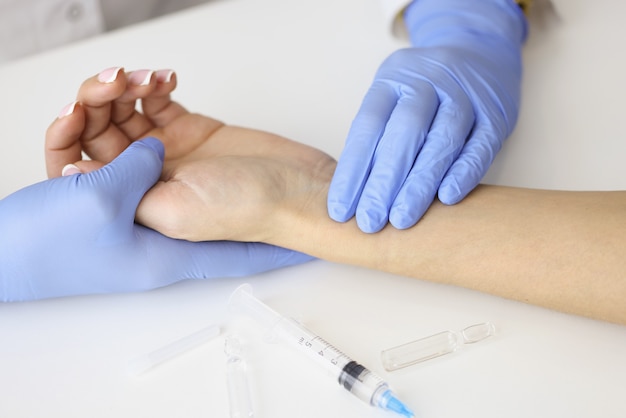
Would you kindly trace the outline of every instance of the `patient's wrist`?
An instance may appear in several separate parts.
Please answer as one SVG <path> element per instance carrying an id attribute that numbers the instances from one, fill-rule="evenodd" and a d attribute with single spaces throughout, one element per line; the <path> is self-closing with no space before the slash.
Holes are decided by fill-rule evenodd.
<path id="1" fill-rule="evenodd" d="M 294 188 L 294 192 L 279 205 L 274 218 L 267 233 L 267 242 L 273 244 L 303 251 L 311 245 L 317 245 L 318 241 L 316 237 L 334 223 L 327 214 L 326 205 L 328 190 L 337 162 L 329 158 L 325 161 L 321 161 L 313 177 L 298 181 L 299 185 Z"/>

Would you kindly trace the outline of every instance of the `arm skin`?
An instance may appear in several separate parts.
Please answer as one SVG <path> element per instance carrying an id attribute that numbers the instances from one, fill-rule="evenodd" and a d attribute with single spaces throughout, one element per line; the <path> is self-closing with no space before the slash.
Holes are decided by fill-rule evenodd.
<path id="1" fill-rule="evenodd" d="M 354 221 L 346 225 L 334 223 L 325 216 L 325 189 L 303 210 L 287 209 L 274 230 L 275 234 L 268 242 L 298 250 L 326 260 L 357 265 L 411 277 L 464 287 L 565 312 L 618 323 L 626 324 L 626 192 L 561 192 L 481 185 L 462 202 L 451 207 L 435 201 L 421 221 L 409 230 L 400 231 L 388 225 L 379 234 L 367 235 L 361 232 Z"/>
<path id="2" fill-rule="evenodd" d="M 215 133 L 213 140 L 235 141 L 246 138 L 278 144 L 263 151 L 264 157 L 236 156 L 200 158 L 203 148 L 197 149 L 194 163 L 182 163 L 145 196 L 137 215 L 140 222 L 172 237 L 198 241 L 217 239 L 259 241 L 292 249 L 326 260 L 362 266 L 415 278 L 464 287 L 565 312 L 618 323 L 626 324 L 626 192 L 564 192 L 481 185 L 459 204 L 450 207 L 435 201 L 421 221 L 409 230 L 398 230 L 389 224 L 377 234 L 362 233 L 354 220 L 340 224 L 328 218 L 325 202 L 335 163 L 319 152 L 268 133 L 227 126 Z M 229 194 L 228 203 L 216 206 L 214 197 Z M 218 172 L 229 173 L 210 186 Z M 292 146 L 293 154 L 283 159 L 276 154 L 288 153 Z"/>
<path id="3" fill-rule="evenodd" d="M 460 286 L 565 312 L 618 323 L 626 324 L 626 192 L 564 192 L 481 185 L 459 204 L 450 207 L 435 201 L 417 225 L 405 230 L 398 230 L 388 225 L 375 235 L 361 232 L 354 219 L 344 223 L 335 222 L 327 216 L 326 198 L 337 161 L 319 150 L 266 132 L 226 125 L 213 119 L 186 111 L 166 95 L 157 99 L 161 109 L 175 109 L 166 122 L 151 116 L 144 135 L 152 135 L 162 140 L 166 148 L 164 170 L 160 180 L 144 197 L 136 213 L 137 221 L 170 237 L 194 241 L 222 240 L 257 241 L 282 246 L 331 261 L 356 265 L 416 278 Z M 124 90 L 124 76 L 111 84 L 104 86 L 87 79 L 79 91 L 81 104 L 74 113 L 54 122 L 47 131 L 48 167 L 58 171 L 63 164 L 72 162 L 77 148 L 101 144 L 88 151 L 96 161 L 105 144 L 115 138 L 133 141 L 129 126 L 111 123 L 106 112 L 85 114 L 91 103 L 111 101 L 114 110 L 119 106 L 117 97 L 128 97 L 131 86 Z M 157 88 L 136 93 L 134 99 L 154 98 Z M 89 171 L 94 162 L 76 161 L 81 170 Z M 95 135 L 84 135 L 94 126 L 100 126 Z M 103 155 L 104 163 L 110 155 Z"/>

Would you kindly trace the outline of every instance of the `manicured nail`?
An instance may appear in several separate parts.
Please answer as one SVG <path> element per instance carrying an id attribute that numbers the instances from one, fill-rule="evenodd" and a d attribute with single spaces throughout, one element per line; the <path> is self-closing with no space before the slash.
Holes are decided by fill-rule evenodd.
<path id="1" fill-rule="evenodd" d="M 123 67 L 112 67 L 104 70 L 98 74 L 98 81 L 102 83 L 111 83 L 116 80 L 119 73 L 122 68 Z"/>
<path id="2" fill-rule="evenodd" d="M 130 73 L 128 77 L 129 84 L 140 86 L 144 86 L 149 84 L 154 74 L 154 70 L 138 70 Z"/>
<path id="3" fill-rule="evenodd" d="M 59 119 L 69 115 L 73 113 L 74 112 L 77 101 L 75 101 L 70 103 L 63 107 L 58 116 Z"/>
<path id="4" fill-rule="evenodd" d="M 172 70 L 165 69 L 167 70 L 160 70 L 156 71 L 156 77 L 158 82 L 161 83 L 167 83 L 171 82 L 171 80 L 175 72 Z"/>
<path id="5" fill-rule="evenodd" d="M 79 174 L 83 173 L 81 171 L 76 165 L 72 164 L 68 164 L 63 167 L 62 172 L 62 176 L 69 176 L 75 174 Z"/>

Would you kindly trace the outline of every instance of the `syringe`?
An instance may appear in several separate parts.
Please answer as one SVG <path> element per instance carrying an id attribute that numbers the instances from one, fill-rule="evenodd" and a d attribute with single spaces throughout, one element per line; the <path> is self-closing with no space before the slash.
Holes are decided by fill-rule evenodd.
<path id="1" fill-rule="evenodd" d="M 353 360 L 319 336 L 309 330 L 294 319 L 284 317 L 266 305 L 254 296 L 250 285 L 245 284 L 238 287 L 231 296 L 229 303 L 232 308 L 240 312 L 244 312 L 268 326 L 272 335 L 283 340 L 299 350 L 304 352 L 337 377 L 340 385 L 361 400 L 371 405 L 385 410 L 389 410 L 410 418 L 415 416 L 395 395 L 384 380 L 360 364 Z"/>

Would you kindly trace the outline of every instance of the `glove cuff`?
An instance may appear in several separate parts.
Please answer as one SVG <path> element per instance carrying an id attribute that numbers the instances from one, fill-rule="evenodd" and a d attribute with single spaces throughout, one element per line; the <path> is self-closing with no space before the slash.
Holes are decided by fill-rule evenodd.
<path id="1" fill-rule="evenodd" d="M 492 48 L 504 44 L 509 49 L 519 49 L 527 37 L 528 25 L 523 9 L 527 10 L 530 5 L 529 0 L 482 0 L 478 2 L 463 0 L 415 0 L 404 10 L 404 19 L 412 45 L 416 47 L 450 46 Z"/>

